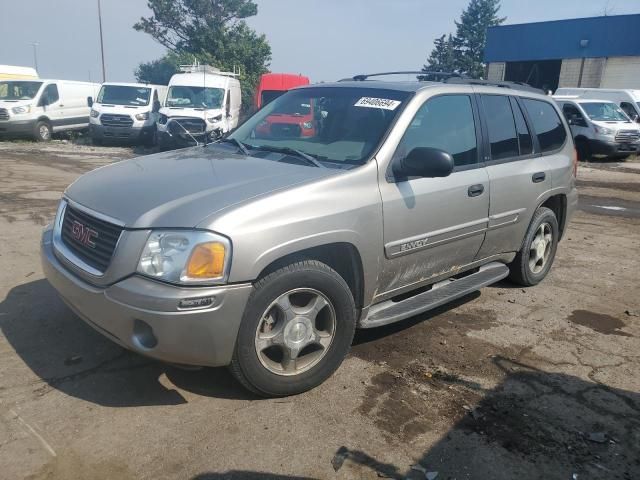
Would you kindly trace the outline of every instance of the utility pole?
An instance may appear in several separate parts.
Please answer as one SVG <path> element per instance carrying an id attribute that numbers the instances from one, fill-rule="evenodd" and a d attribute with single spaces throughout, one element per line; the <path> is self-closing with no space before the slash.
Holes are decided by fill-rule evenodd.
<path id="1" fill-rule="evenodd" d="M 101 58 L 102 64 L 102 72 L 103 84 L 106 80 L 106 75 L 104 55 L 103 34 L 102 28 L 101 7 L 101 0 L 97 0 L 98 6 L 99 31 L 100 37 Z"/>
<path id="2" fill-rule="evenodd" d="M 34 65 L 36 70 L 37 72 L 38 70 L 37 51 L 37 46 L 40 44 L 37 42 L 32 42 L 31 45 L 33 48 Z"/>

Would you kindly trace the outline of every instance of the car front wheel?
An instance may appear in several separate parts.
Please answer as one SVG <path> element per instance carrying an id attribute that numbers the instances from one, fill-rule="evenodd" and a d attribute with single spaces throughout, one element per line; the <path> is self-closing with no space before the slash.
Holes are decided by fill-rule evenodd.
<path id="1" fill-rule="evenodd" d="M 355 304 L 349 287 L 339 274 L 325 264 L 314 260 L 305 260 L 288 265 L 264 277 L 256 283 L 247 305 L 240 328 L 230 369 L 243 386 L 261 396 L 274 397 L 298 394 L 313 388 L 325 381 L 339 366 L 349 350 L 355 329 Z"/>

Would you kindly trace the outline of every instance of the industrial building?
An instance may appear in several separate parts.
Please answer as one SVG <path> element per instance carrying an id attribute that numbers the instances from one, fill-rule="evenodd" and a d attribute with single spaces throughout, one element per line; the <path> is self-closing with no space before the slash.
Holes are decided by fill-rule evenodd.
<path id="1" fill-rule="evenodd" d="M 613 88 L 640 89 L 640 14 L 573 19 L 492 27 L 488 29 L 484 61 L 488 64 L 487 79 L 494 81 L 516 81 L 525 82 L 542 89 L 555 91 L 558 87 Z"/>

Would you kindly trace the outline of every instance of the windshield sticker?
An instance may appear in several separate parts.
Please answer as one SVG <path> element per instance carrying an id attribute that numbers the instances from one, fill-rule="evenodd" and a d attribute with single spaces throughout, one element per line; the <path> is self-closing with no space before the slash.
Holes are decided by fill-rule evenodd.
<path id="1" fill-rule="evenodd" d="M 388 99 L 368 97 L 363 97 L 355 103 L 354 106 L 358 107 L 373 108 L 377 108 L 389 110 L 395 110 L 401 103 L 401 101 Z"/>

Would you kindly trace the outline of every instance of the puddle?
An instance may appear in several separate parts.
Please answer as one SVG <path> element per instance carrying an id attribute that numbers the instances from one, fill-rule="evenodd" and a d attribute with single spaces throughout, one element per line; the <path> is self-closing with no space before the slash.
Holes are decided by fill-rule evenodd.
<path id="1" fill-rule="evenodd" d="M 567 318 L 570 322 L 587 327 L 597 332 L 608 335 L 616 335 L 621 336 L 630 337 L 633 335 L 619 330 L 625 326 L 625 323 L 618 319 L 609 315 L 601 314 L 585 310 L 576 310 Z"/>

